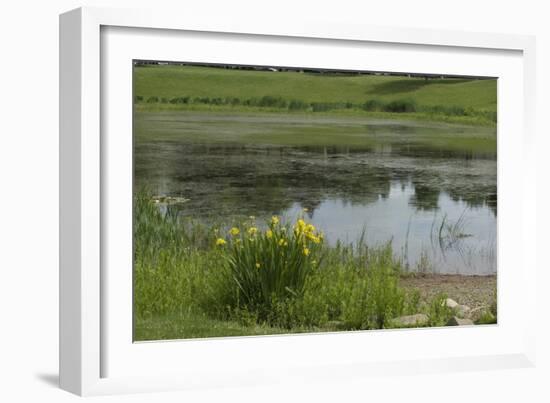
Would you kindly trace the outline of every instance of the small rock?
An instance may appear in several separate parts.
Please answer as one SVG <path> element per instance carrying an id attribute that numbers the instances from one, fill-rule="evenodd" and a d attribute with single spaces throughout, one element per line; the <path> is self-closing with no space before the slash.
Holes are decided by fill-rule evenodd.
<path id="1" fill-rule="evenodd" d="M 463 317 L 467 315 L 471 308 L 465 305 L 457 305 L 457 308 L 456 306 L 455 310 L 458 316 Z"/>
<path id="2" fill-rule="evenodd" d="M 429 321 L 429 317 L 424 314 L 417 314 L 413 315 L 404 316 L 393 319 L 393 324 L 397 326 L 421 326 L 426 325 Z"/>
<path id="3" fill-rule="evenodd" d="M 445 303 L 447 307 L 453 309 L 460 305 L 457 302 L 450 298 L 447 298 L 445 302 Z"/>
<path id="4" fill-rule="evenodd" d="M 468 305 L 463 305 L 459 304 L 454 300 L 450 298 L 447 298 L 445 302 L 446 307 L 453 309 L 456 314 L 460 317 L 465 317 L 468 313 L 470 311 L 470 307 L 466 306 Z"/>
<path id="5" fill-rule="evenodd" d="M 474 325 L 474 322 L 473 321 L 469 319 L 465 319 L 454 316 L 447 322 L 447 326 L 470 326 Z"/>

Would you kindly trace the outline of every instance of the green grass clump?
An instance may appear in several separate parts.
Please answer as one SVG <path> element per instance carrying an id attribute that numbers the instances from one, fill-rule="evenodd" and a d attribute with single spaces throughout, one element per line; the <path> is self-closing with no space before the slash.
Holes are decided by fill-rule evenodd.
<path id="1" fill-rule="evenodd" d="M 265 231 L 261 231 L 253 224 L 242 230 L 236 227 L 231 228 L 228 238 L 218 238 L 215 243 L 221 248 L 227 248 L 227 263 L 232 280 L 237 289 L 237 300 L 234 308 L 243 307 L 259 314 L 259 319 L 265 319 L 270 312 L 274 302 L 284 300 L 291 297 L 302 297 L 306 280 L 312 269 L 319 262 L 322 239 L 322 234 L 318 233 L 313 225 L 307 223 L 300 217 L 292 229 L 289 225 L 280 225 L 278 217 L 273 216 Z"/>
<path id="2" fill-rule="evenodd" d="M 483 311 L 479 317 L 475 322 L 477 324 L 497 324 L 497 293 L 495 288 L 493 295 L 493 298 L 491 303 L 488 308 Z"/>
<path id="3" fill-rule="evenodd" d="M 489 311 L 484 311 L 480 316 L 475 322 L 475 324 L 480 325 L 492 324 L 496 324 L 497 323 L 497 319 L 495 315 L 494 315 Z"/>
<path id="4" fill-rule="evenodd" d="M 446 303 L 447 298 L 447 294 L 440 293 L 433 298 L 429 306 L 428 316 L 429 318 L 429 326 L 445 326 L 454 314 L 454 310 L 448 307 Z"/>
<path id="5" fill-rule="evenodd" d="M 367 271 L 361 280 L 353 284 L 353 286 L 350 297 L 343 309 L 343 313 L 342 317 L 346 326 L 352 329 L 374 329 L 385 328 L 391 319 L 399 316 L 403 313 L 405 306 L 405 292 L 398 285 L 398 278 L 396 274 L 391 271 L 391 268 L 385 265 L 379 265 Z"/>

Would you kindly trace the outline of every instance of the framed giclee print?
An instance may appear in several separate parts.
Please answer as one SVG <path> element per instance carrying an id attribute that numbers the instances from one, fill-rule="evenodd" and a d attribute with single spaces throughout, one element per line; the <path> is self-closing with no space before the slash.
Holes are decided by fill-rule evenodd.
<path id="1" fill-rule="evenodd" d="M 253 384 L 301 378 L 326 379 L 384 371 L 390 373 L 529 366 L 533 359 L 533 327 L 525 315 L 533 312 L 535 264 L 529 237 L 534 227 L 534 211 L 528 195 L 533 174 L 531 121 L 534 84 L 533 38 L 520 36 L 311 24 L 288 26 L 265 22 L 213 23 L 205 19 L 133 11 L 81 9 L 61 15 L 61 154 L 60 378 L 62 387 L 80 395 Z"/>

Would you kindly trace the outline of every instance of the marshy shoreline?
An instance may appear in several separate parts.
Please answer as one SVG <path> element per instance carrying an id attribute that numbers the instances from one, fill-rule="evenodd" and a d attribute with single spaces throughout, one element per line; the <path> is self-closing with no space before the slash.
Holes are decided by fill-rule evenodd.
<path id="1" fill-rule="evenodd" d="M 227 230 L 227 225 L 213 226 L 187 220 L 180 215 L 162 211 L 147 193 L 139 192 L 135 204 L 134 294 L 135 340 L 246 336 L 251 335 L 305 333 L 453 325 L 452 321 L 466 321 L 458 324 L 496 324 L 496 276 L 447 275 L 408 271 L 390 243 L 377 246 L 367 245 L 363 237 L 350 244 L 337 243 L 334 247 L 326 243 L 323 231 L 306 220 L 303 214 L 293 221 L 284 221 L 276 215 L 263 225 L 253 216 Z"/>

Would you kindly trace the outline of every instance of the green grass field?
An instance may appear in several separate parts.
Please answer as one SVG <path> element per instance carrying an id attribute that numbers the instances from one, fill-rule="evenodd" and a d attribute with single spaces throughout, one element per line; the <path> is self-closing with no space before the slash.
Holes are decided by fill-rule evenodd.
<path id="1" fill-rule="evenodd" d="M 434 79 L 412 78 L 405 76 L 353 75 L 260 71 L 251 71 L 193 66 L 168 66 L 134 67 L 134 92 L 137 102 L 137 110 L 222 110 L 279 112 L 284 111 L 333 113 L 359 115 L 398 112 L 407 117 L 488 125 L 494 125 L 496 121 L 497 99 L 496 80 L 454 79 Z"/>

